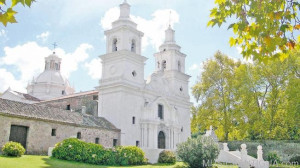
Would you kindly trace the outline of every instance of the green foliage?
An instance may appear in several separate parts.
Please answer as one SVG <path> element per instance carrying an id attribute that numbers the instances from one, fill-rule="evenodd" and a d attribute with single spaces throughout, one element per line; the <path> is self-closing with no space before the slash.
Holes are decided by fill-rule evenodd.
<path id="1" fill-rule="evenodd" d="M 143 151 L 139 147 L 133 146 L 120 146 L 116 148 L 117 154 L 117 163 L 121 165 L 138 165 L 145 164 L 145 155 Z"/>
<path id="2" fill-rule="evenodd" d="M 212 27 L 216 25 L 220 26 L 229 22 L 228 29 L 231 29 L 236 36 L 229 39 L 230 46 L 241 46 L 243 55 L 245 58 L 249 58 L 253 57 L 253 59 L 265 62 L 279 58 L 284 61 L 288 56 L 288 51 L 294 49 L 299 43 L 300 36 L 298 36 L 298 40 L 294 38 L 294 33 L 300 29 L 300 22 L 298 15 L 300 7 L 300 3 L 295 0 L 219 0 L 215 0 L 216 7 L 211 10 L 210 15 L 211 20 L 209 21 L 207 25 Z"/>
<path id="3" fill-rule="evenodd" d="M 35 0 L 11 0 L 11 5 L 9 6 L 7 5 L 8 1 L 4 0 L 0 0 L 0 22 L 5 26 L 7 26 L 7 23 L 17 23 L 16 19 L 15 18 L 15 14 L 17 14 L 17 12 L 13 10 L 14 7 L 19 3 L 20 3 L 24 6 L 26 6 L 30 7 L 31 5 Z"/>
<path id="4" fill-rule="evenodd" d="M 198 138 L 193 139 L 189 139 L 185 142 L 182 143 L 177 146 L 177 154 L 180 159 L 184 162 L 188 164 L 190 168 L 199 168 L 206 167 L 208 163 L 208 165 L 212 164 L 217 157 L 219 153 L 218 143 L 217 145 L 210 137 L 201 136 L 196 137 Z"/>
<path id="5" fill-rule="evenodd" d="M 20 157 L 23 155 L 24 155 L 25 151 L 24 147 L 19 143 L 15 142 L 7 142 L 2 148 L 2 150 L 3 154 L 7 156 Z"/>
<path id="6" fill-rule="evenodd" d="M 110 149 L 105 149 L 100 145 L 91 143 L 87 143 L 83 141 L 79 140 L 75 138 L 71 138 L 63 141 L 57 144 L 53 150 L 52 155 L 53 157 L 58 159 L 74 161 L 102 165 L 140 165 L 145 163 L 145 159 L 144 152 L 140 148 L 133 146 L 128 146 L 122 147 L 120 146 L 116 148 Z"/>
<path id="7" fill-rule="evenodd" d="M 290 160 L 291 163 L 297 163 L 299 166 L 300 162 L 300 155 L 299 155 L 292 157 Z"/>
<path id="8" fill-rule="evenodd" d="M 267 156 L 267 161 L 269 161 L 271 163 L 281 163 L 281 160 L 277 152 L 276 151 L 272 151 L 268 153 Z"/>
<path id="9" fill-rule="evenodd" d="M 159 154 L 158 163 L 176 164 L 174 163 L 176 163 L 176 157 L 174 152 L 165 150 L 163 151 Z"/>
<path id="10" fill-rule="evenodd" d="M 263 157 L 265 161 L 267 159 L 267 155 L 269 152 L 276 151 L 283 162 L 287 162 L 292 158 L 290 157 L 300 155 L 300 150 L 299 152 L 300 145 L 299 141 L 284 141 L 264 140 L 262 141 L 230 141 L 226 142 L 230 151 L 236 151 L 234 150 L 240 149 L 241 144 L 245 143 L 247 146 L 248 155 L 252 156 L 256 158 L 257 158 L 257 146 L 260 145 L 263 147 Z"/>
<path id="11" fill-rule="evenodd" d="M 193 116 L 191 126 L 193 133 L 204 132 L 211 125 L 215 126 L 216 134 L 220 140 L 256 140 L 260 139 L 283 140 L 298 140 L 300 136 L 299 126 L 300 116 L 300 52 L 296 52 L 290 55 L 289 58 L 282 62 L 278 60 L 270 63 L 266 65 L 257 61 L 250 63 L 243 63 L 236 61 L 217 51 L 214 58 L 205 62 L 203 66 L 204 70 L 199 78 L 198 82 L 193 87 L 193 96 L 197 99 L 199 104 L 191 109 Z"/>

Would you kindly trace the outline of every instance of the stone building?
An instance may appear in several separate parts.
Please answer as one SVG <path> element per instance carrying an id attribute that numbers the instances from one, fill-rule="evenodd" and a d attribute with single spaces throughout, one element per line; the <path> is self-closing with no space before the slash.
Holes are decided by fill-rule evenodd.
<path id="1" fill-rule="evenodd" d="M 73 112 L 82 112 L 82 111 L 86 113 L 94 116 L 98 116 L 98 91 L 94 90 L 90 91 L 82 92 L 71 94 L 72 95 L 63 96 L 47 100 L 42 101 L 37 103 L 39 105 L 47 106 L 67 110 L 69 110 Z"/>
<path id="2" fill-rule="evenodd" d="M 69 111 L 56 108 L 46 107 L 2 99 L 0 97 L 0 148 L 7 142 L 10 141 L 20 142 L 26 149 L 28 154 L 47 154 L 48 148 L 53 146 L 57 143 L 67 138 L 76 137 L 87 142 L 98 143 L 106 147 L 112 147 L 120 144 L 120 130 L 104 118 Z"/>

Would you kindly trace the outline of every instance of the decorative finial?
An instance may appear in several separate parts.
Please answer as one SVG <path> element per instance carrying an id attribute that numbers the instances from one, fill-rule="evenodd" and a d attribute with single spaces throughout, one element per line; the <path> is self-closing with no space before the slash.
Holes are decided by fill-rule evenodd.
<path id="1" fill-rule="evenodd" d="M 170 9 L 169 18 L 169 28 L 171 28 L 171 15 L 172 11 Z"/>
<path id="2" fill-rule="evenodd" d="M 57 46 L 57 43 L 55 42 L 51 45 L 53 45 L 53 54 L 55 54 L 55 50 Z"/>
<path id="3" fill-rule="evenodd" d="M 127 0 L 123 0 L 125 1 L 122 3 L 127 3 Z"/>

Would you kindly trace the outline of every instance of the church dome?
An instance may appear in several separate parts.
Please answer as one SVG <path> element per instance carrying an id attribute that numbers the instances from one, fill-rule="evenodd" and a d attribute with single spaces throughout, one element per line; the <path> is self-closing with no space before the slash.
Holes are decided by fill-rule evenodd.
<path id="1" fill-rule="evenodd" d="M 73 94 L 75 91 L 70 85 L 68 80 L 62 75 L 60 71 L 61 67 L 61 58 L 56 55 L 54 51 L 53 54 L 52 54 L 45 58 L 45 68 L 43 72 L 35 79 L 33 79 L 32 83 L 27 86 L 27 90 L 28 94 L 32 95 L 40 99 L 41 100 L 45 100 L 66 95 Z"/>
<path id="2" fill-rule="evenodd" d="M 63 85 L 67 87 L 69 86 L 69 84 L 68 80 L 61 75 L 60 71 L 56 71 L 48 70 L 50 71 L 45 71 L 42 73 L 37 77 L 35 82 L 38 83 L 47 83 L 52 84 Z"/>

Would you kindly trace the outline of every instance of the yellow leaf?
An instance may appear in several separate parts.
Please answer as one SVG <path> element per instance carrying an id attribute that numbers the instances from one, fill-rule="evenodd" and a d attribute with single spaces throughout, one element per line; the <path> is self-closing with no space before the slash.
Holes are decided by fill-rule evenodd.
<path id="1" fill-rule="evenodd" d="M 288 56 L 288 54 L 284 53 L 280 53 L 279 59 L 281 60 L 279 61 L 284 61 Z"/>
<path id="2" fill-rule="evenodd" d="M 293 27 L 298 30 L 300 29 L 300 24 L 296 25 Z"/>
<path id="3" fill-rule="evenodd" d="M 230 37 L 229 44 L 230 42 L 230 47 L 234 46 L 236 44 L 236 40 L 232 37 Z"/>
<path id="4" fill-rule="evenodd" d="M 215 3 L 218 4 L 222 4 L 226 2 L 226 0 L 215 0 Z"/>

